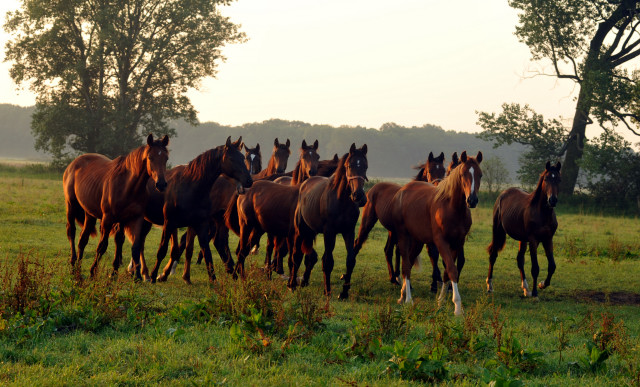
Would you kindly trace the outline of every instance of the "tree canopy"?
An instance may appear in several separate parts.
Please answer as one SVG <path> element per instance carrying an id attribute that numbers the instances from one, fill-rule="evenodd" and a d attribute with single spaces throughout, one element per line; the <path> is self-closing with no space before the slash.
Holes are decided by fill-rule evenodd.
<path id="1" fill-rule="evenodd" d="M 218 6 L 230 4 L 230 0 L 23 0 L 20 9 L 8 13 L 4 29 L 13 36 L 5 46 L 6 60 L 12 62 L 10 73 L 16 84 L 27 83 L 37 96 L 32 126 L 37 148 L 52 154 L 57 161 L 79 152 L 97 152 L 112 157 L 125 153 L 140 143 L 144 133 L 174 133 L 167 125 L 168 120 L 182 118 L 193 124 L 197 123 L 196 112 L 185 92 L 192 88 L 198 88 L 203 77 L 215 76 L 218 61 L 224 60 L 220 50 L 225 44 L 244 41 L 245 37 L 234 23 L 219 13 Z"/>
<path id="2" fill-rule="evenodd" d="M 640 92 L 639 73 L 630 69 L 629 64 L 640 55 L 640 5 L 640 1 L 628 0 L 510 0 L 508 5 L 520 11 L 515 33 L 519 40 L 529 47 L 533 60 L 551 63 L 551 75 L 558 78 L 573 80 L 579 86 L 573 123 L 560 148 L 564 153 L 562 193 L 572 194 L 578 176 L 579 162 L 584 152 L 586 126 L 595 121 L 608 130 L 621 126 L 637 134 L 640 121 Z M 520 134 L 516 131 L 510 135 L 514 138 L 519 138 Z M 526 136 L 525 127 L 520 128 Z"/>

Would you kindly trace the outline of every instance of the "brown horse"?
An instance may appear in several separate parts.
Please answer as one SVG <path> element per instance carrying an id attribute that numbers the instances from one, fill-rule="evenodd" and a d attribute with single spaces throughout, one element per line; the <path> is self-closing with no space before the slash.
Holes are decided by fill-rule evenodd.
<path id="1" fill-rule="evenodd" d="M 171 263 L 175 262 L 179 257 L 180 252 L 177 231 L 178 227 L 192 227 L 197 236 L 200 246 L 204 251 L 204 256 L 210 281 L 214 281 L 215 277 L 209 241 L 209 235 L 211 212 L 211 202 L 209 194 L 216 179 L 222 173 L 236 180 L 239 191 L 252 186 L 252 179 L 246 167 L 242 153 L 240 152 L 241 138 L 232 143 L 229 137 L 225 145 L 206 151 L 194 159 L 186 166 L 173 168 L 177 170 L 170 179 L 164 198 L 162 210 L 164 220 L 161 242 L 157 255 L 157 260 L 151 275 L 151 281 L 155 280 L 159 270 L 160 264 L 167 252 L 169 239 L 172 243 L 171 256 Z M 157 280 L 164 281 L 168 274 L 167 268 Z"/>
<path id="2" fill-rule="evenodd" d="M 536 284 L 539 271 L 537 252 L 538 243 L 542 243 L 548 262 L 548 271 L 546 279 L 538 284 L 539 289 L 544 289 L 550 285 L 551 278 L 556 268 L 553 252 L 553 237 L 558 225 L 554 209 L 557 203 L 557 196 L 561 177 L 560 173 L 561 163 L 559 162 L 554 166 L 547 162 L 545 169 L 540 177 L 535 191 L 529 194 L 517 188 L 509 188 L 501 193 L 495 202 L 493 214 L 493 234 L 492 241 L 488 248 L 490 264 L 486 282 L 488 292 L 492 292 L 493 269 L 498 253 L 504 247 L 507 235 L 520 242 L 517 257 L 517 263 L 521 276 L 521 284 L 525 297 L 530 296 L 537 297 L 538 293 Z M 529 289 L 524 270 L 524 258 L 528 244 L 529 246 L 532 266 L 531 273 L 534 282 L 533 291 Z"/>
<path id="3" fill-rule="evenodd" d="M 415 263 L 424 244 L 435 244 L 445 264 L 445 284 L 442 289 L 439 299 L 441 305 L 451 281 L 453 286 L 453 301 L 456 315 L 462 314 L 462 307 L 460 295 L 458 291 L 458 271 L 455 264 L 458 253 L 463 246 L 472 222 L 470 208 L 474 208 L 478 201 L 478 191 L 482 174 L 479 164 L 483 160 L 481 151 L 475 158 L 468 157 L 465 150 L 460 157 L 461 164 L 452 170 L 451 174 L 436 186 L 423 182 L 410 182 L 400 189 L 393 198 L 392 208 L 394 224 L 398 237 L 398 245 L 402 258 L 402 269 L 403 283 L 399 302 L 412 302 L 410 281 L 411 269 Z"/>
<path id="4" fill-rule="evenodd" d="M 245 150 L 245 162 L 250 174 L 254 175 L 259 173 L 262 169 L 262 158 L 260 150 L 260 146 L 258 143 L 255 148 L 249 148 L 246 144 L 242 144 Z"/>
<path id="5" fill-rule="evenodd" d="M 295 234 L 293 246 L 293 265 L 288 285 L 293 291 L 297 286 L 297 274 L 305 253 L 305 272 L 300 286 L 307 286 L 311 271 L 317 260 L 317 254 L 313 248 L 313 244 L 318 233 L 323 233 L 325 250 L 322 259 L 322 266 L 324 277 L 325 293 L 328 297 L 331 293 L 331 273 L 334 265 L 333 252 L 337 234 L 342 234 L 347 252 L 346 263 L 347 272 L 342 277 L 344 283 L 339 298 L 347 298 L 351 283 L 351 277 L 356 261 L 354 249 L 355 226 L 359 217 L 359 208 L 365 205 L 367 198 L 364 192 L 364 184 L 367 179 L 366 174 L 368 167 L 366 143 L 359 150 L 353 143 L 348 153 L 341 158 L 335 173 L 329 178 L 317 176 L 310 178 L 301 185 L 294 220 Z"/>
<path id="6" fill-rule="evenodd" d="M 260 180 L 271 177 L 277 174 L 284 174 L 286 169 L 290 152 L 290 141 L 288 138 L 285 144 L 280 144 L 277 138 L 274 141 L 274 146 L 272 155 L 267 166 L 267 168 L 252 176 L 252 180 Z"/>
<path id="7" fill-rule="evenodd" d="M 280 247 L 285 243 L 290 246 L 293 238 L 293 216 L 297 202 L 299 184 L 317 173 L 319 158 L 317 153 L 318 145 L 317 139 L 311 147 L 303 140 L 300 150 L 300 157 L 293 172 L 293 178 L 279 178 L 289 180 L 288 184 L 272 182 L 267 180 L 257 181 L 251 189 L 244 195 L 238 197 L 236 207 L 240 234 L 240 238 L 237 259 L 236 274 L 244 275 L 244 261 L 250 250 L 259 240 L 264 233 L 268 233 L 268 240 L 275 241 L 275 246 Z M 271 261 L 268 255 L 267 269 L 270 273 Z M 232 206 L 228 216 L 232 216 Z M 283 258 L 279 256 L 275 258 Z"/>
<path id="8" fill-rule="evenodd" d="M 114 226 L 119 225 L 115 238 L 116 246 L 116 254 L 113 264 L 114 272 L 118 270 L 121 260 L 122 244 L 124 240 L 123 227 L 142 223 L 144 210 L 148 199 L 147 182 L 151 177 L 154 188 L 163 192 L 167 185 L 165 178 L 169 139 L 167 135 L 160 140 L 154 140 L 151 134 L 147 138 L 147 144 L 134 150 L 127 155 L 111 160 L 100 154 L 87 154 L 80 156 L 70 163 L 64 172 L 63 179 L 67 218 L 67 234 L 71 247 L 71 265 L 75 267 L 76 259 L 81 261 L 89 236 L 95 233 L 96 220 L 100 219 L 101 238 L 97 248 L 95 260 L 91 268 L 91 277 L 96 274 L 98 262 L 107 249 L 109 236 Z M 139 254 L 132 247 L 132 259 L 135 264 L 135 277 L 140 278 Z M 76 221 L 83 226 L 78 245 L 78 256 L 74 247 Z"/>
<path id="9" fill-rule="evenodd" d="M 360 226 L 354 247 L 355 253 L 358 254 L 367 239 L 370 232 L 378 220 L 388 231 L 388 235 L 384 251 L 388 269 L 389 279 L 391 283 L 399 285 L 398 279 L 400 274 L 400 254 L 396 248 L 396 261 L 394 270 L 392 261 L 394 248 L 397 246 L 397 237 L 394 230 L 391 208 L 392 200 L 394 196 L 402 187 L 398 184 L 386 182 L 381 182 L 376 184 L 367 191 L 367 203 L 364 207 Z M 444 155 L 442 152 L 438 157 L 434 157 L 431 151 L 426 162 L 416 167 L 420 170 L 414 179 L 416 181 L 423 181 L 432 182 L 441 179 L 445 176 L 444 161 Z M 440 273 L 437 266 L 437 255 L 434 264 L 434 276 L 440 277 Z"/>

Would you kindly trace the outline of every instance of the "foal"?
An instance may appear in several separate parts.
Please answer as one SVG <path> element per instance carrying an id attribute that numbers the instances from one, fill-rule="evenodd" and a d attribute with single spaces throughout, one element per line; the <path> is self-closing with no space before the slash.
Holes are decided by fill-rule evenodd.
<path id="1" fill-rule="evenodd" d="M 492 292 L 493 267 L 499 252 L 504 247 L 507 234 L 519 242 L 519 250 L 517 256 L 517 263 L 521 276 L 521 284 L 525 297 L 530 296 L 537 297 L 538 293 L 536 283 L 539 272 L 539 267 L 537 257 L 537 249 L 539 242 L 543 245 L 548 262 L 548 271 L 546 279 L 538 284 L 539 289 L 544 289 L 550 285 L 551 278 L 556 268 L 553 252 L 553 237 L 558 225 L 554 209 L 557 203 L 558 190 L 561 179 L 560 171 L 562 163 L 558 162 L 554 167 L 547 161 L 545 169 L 540 176 L 536 189 L 530 194 L 517 188 L 509 188 L 501 193 L 495 202 L 493 214 L 493 237 L 488 249 L 490 255 L 488 276 L 486 280 L 488 292 Z M 532 266 L 531 273 L 534 283 L 533 290 L 531 293 L 524 271 L 524 257 L 528 244 L 529 246 Z"/>

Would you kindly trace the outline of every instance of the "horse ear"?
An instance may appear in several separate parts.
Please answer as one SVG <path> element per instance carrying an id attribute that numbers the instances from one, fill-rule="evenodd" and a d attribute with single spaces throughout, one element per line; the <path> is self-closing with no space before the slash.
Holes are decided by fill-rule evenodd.
<path id="1" fill-rule="evenodd" d="M 561 163 L 559 160 L 556 165 L 556 167 L 559 171 L 561 168 Z"/>
<path id="2" fill-rule="evenodd" d="M 258 143 L 255 148 L 258 153 L 260 150 L 260 144 Z"/>
<path id="3" fill-rule="evenodd" d="M 228 147 L 231 145 L 231 137 L 229 136 L 226 141 L 226 142 L 225 146 Z"/>
<path id="4" fill-rule="evenodd" d="M 551 166 L 550 161 L 547 161 L 545 167 L 545 169 L 548 171 L 549 170 Z"/>
<path id="5" fill-rule="evenodd" d="M 352 145 L 350 147 L 349 153 L 353 153 L 354 152 L 356 148 L 355 143 L 352 143 Z"/>
<path id="6" fill-rule="evenodd" d="M 303 139 L 302 146 L 303 149 L 308 147 L 306 142 L 307 141 Z"/>
<path id="7" fill-rule="evenodd" d="M 467 160 L 467 155 L 466 151 L 463 151 L 460 157 L 460 161 L 463 163 L 465 163 Z"/>
<path id="8" fill-rule="evenodd" d="M 313 145 L 314 150 L 317 150 L 319 145 L 318 140 L 316 139 Z"/>
<path id="9" fill-rule="evenodd" d="M 242 136 L 240 136 L 237 141 L 232 144 L 237 148 L 240 149 L 242 145 Z"/>
<path id="10" fill-rule="evenodd" d="M 286 146 L 288 149 L 290 146 L 290 141 L 287 137 Z"/>
<path id="11" fill-rule="evenodd" d="M 452 155 L 452 162 L 456 164 L 460 163 L 459 162 L 459 159 L 457 153 L 458 152 L 454 152 Z"/>
<path id="12" fill-rule="evenodd" d="M 153 144 L 154 138 L 153 140 L 153 135 L 154 134 L 150 133 L 147 138 L 147 145 L 152 146 Z"/>
<path id="13" fill-rule="evenodd" d="M 445 157 L 443 152 L 441 152 L 441 153 L 438 157 L 439 161 L 442 161 L 440 162 L 444 161 L 444 157 Z"/>
<path id="14" fill-rule="evenodd" d="M 333 161 L 338 162 L 339 160 L 338 154 L 336 153 L 335 152 L 333 159 Z"/>
<path id="15" fill-rule="evenodd" d="M 165 148 L 169 143 L 169 137 L 170 136 L 166 135 L 162 138 L 162 144 Z"/>
<path id="16" fill-rule="evenodd" d="M 476 160 L 479 165 L 481 163 L 483 159 L 483 155 L 481 151 L 479 151 L 476 157 Z"/>
<path id="17" fill-rule="evenodd" d="M 365 144 L 361 147 L 361 151 L 362 151 L 364 155 L 366 155 L 368 150 L 367 144 Z"/>
<path id="18" fill-rule="evenodd" d="M 279 143 L 278 138 L 275 138 L 274 142 L 274 146 L 277 147 L 279 146 Z"/>
<path id="19" fill-rule="evenodd" d="M 428 156 L 428 161 L 431 162 L 434 160 L 433 154 L 431 151 Z"/>

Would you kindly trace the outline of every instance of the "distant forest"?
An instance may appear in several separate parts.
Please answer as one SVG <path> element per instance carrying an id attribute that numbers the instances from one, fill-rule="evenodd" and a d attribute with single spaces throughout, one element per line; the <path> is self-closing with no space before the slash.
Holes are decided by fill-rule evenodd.
<path id="1" fill-rule="evenodd" d="M 297 121 L 272 119 L 259 123 L 249 123 L 238 126 L 227 126 L 211 122 L 202 123 L 195 127 L 181 121 L 171 123 L 178 133 L 177 138 L 172 138 L 170 145 L 170 165 L 177 165 L 186 163 L 205 150 L 223 144 L 228 135 L 235 139 L 241 135 L 248 146 L 253 147 L 258 143 L 261 147 L 264 168 L 270 155 L 275 137 L 284 142 L 290 138 L 292 151 L 289 169 L 295 164 L 298 149 L 303 139 L 312 142 L 318 138 L 320 158 L 331 158 L 335 152 L 340 156 L 348 151 L 350 145 L 355 142 L 358 147 L 365 143 L 368 145 L 369 177 L 393 177 L 404 178 L 413 176 L 415 172 L 411 167 L 426 160 L 430 151 L 437 155 L 443 151 L 446 157 L 445 164 L 449 162 L 452 152 L 457 151 L 459 155 L 464 150 L 474 156 L 479 150 L 483 152 L 485 159 L 495 156 L 501 157 L 507 167 L 512 181 L 518 168 L 518 156 L 523 151 L 523 146 L 503 146 L 493 150 L 492 144 L 479 139 L 474 134 L 461 132 L 447 131 L 438 126 L 429 124 L 419 127 L 406 128 L 392 123 L 385 123 L 380 129 L 348 126 L 335 127 L 328 125 L 318 125 Z M 46 160 L 48 155 L 35 151 L 30 126 L 31 114 L 35 111 L 33 107 L 25 108 L 7 104 L 0 104 L 0 158 L 16 158 L 34 160 Z"/>

